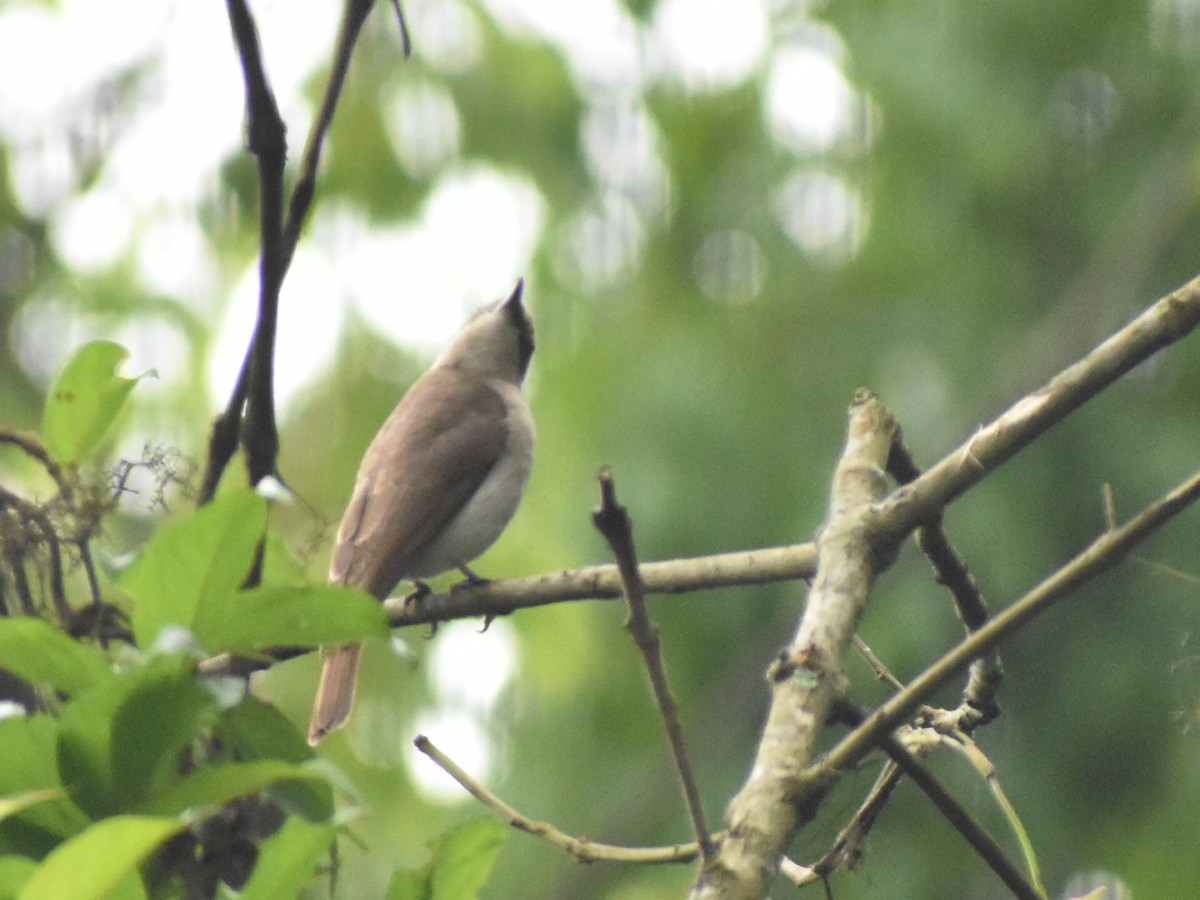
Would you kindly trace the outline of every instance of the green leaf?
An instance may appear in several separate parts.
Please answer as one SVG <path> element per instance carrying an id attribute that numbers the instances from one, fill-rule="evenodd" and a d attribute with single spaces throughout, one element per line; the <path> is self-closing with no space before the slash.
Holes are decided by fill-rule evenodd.
<path id="1" fill-rule="evenodd" d="M 54 794 L 57 800 L 26 805 L 22 810 L 10 810 L 0 824 L 0 852 L 42 857 L 64 839 L 78 833 L 89 824 L 88 818 L 66 797 L 56 763 L 57 723 L 48 716 L 36 715 L 28 717 L 14 717 L 0 721 L 0 794 L 11 795 Z"/>
<path id="2" fill-rule="evenodd" d="M 282 760 L 293 763 L 301 763 L 316 757 L 305 738 L 290 721 L 272 706 L 251 696 L 224 715 L 220 727 L 220 735 L 231 755 L 244 760 Z M 314 821 L 327 821 L 334 813 L 333 788 L 326 780 L 312 781 L 278 781 L 267 788 L 269 796 L 289 813 Z"/>
<path id="3" fill-rule="evenodd" d="M 192 628 L 198 608 L 213 597 L 223 597 L 236 591 L 249 571 L 265 528 L 267 512 L 266 500 L 249 489 L 224 494 L 193 514 L 168 524 L 147 544 L 139 558 L 120 580 L 120 587 L 133 599 L 132 626 L 139 646 L 149 647 L 164 626 L 175 625 Z"/>
<path id="4" fill-rule="evenodd" d="M 178 815 L 190 809 L 220 805 L 242 796 L 261 791 L 279 781 L 319 781 L 323 778 L 315 771 L 296 764 L 275 760 L 218 764 L 199 769 L 155 794 L 145 805 L 143 812 L 161 815 Z"/>
<path id="5" fill-rule="evenodd" d="M 52 800 L 60 799 L 65 796 L 65 792 L 60 789 L 45 788 L 45 789 L 32 790 L 0 797 L 0 821 L 21 812 L 29 807 Z"/>
<path id="6" fill-rule="evenodd" d="M 0 856 L 0 900 L 14 900 L 37 867 L 37 862 L 25 856 Z"/>
<path id="7" fill-rule="evenodd" d="M 314 824 L 298 818 L 290 818 L 280 830 L 261 845 L 256 867 L 240 894 L 241 900 L 273 900 L 277 898 L 298 897 L 303 889 L 312 879 L 321 856 L 326 853 L 335 833 L 333 826 Z"/>
<path id="8" fill-rule="evenodd" d="M 65 465 L 78 463 L 93 451 L 111 427 L 122 406 L 138 380 L 117 376 L 116 369 L 129 357 L 129 352 L 119 344 L 107 341 L 94 341 L 80 348 L 55 379 L 47 395 L 43 429 L 46 448 L 57 461 Z"/>
<path id="9" fill-rule="evenodd" d="M 76 803 L 94 818 L 136 809 L 146 798 L 175 776 L 181 752 L 216 716 L 216 701 L 195 679 L 190 662 L 180 657 L 159 656 L 150 660 L 144 667 L 76 697 L 63 709 L 57 746 L 60 775 Z"/>
<path id="10" fill-rule="evenodd" d="M 43 620 L 30 617 L 0 619 L 0 660 L 4 660 L 4 668 L 35 686 L 48 685 L 67 694 L 74 694 L 111 676 L 111 669 L 103 653 L 91 645 L 75 640 Z"/>
<path id="11" fill-rule="evenodd" d="M 388 900 L 428 900 L 429 892 L 429 880 L 427 872 L 404 869 L 398 869 L 394 873 L 386 896 Z"/>
<path id="12" fill-rule="evenodd" d="M 116 816 L 99 822 L 53 851 L 30 877 L 20 895 L 20 900 L 102 900 L 121 885 L 153 851 L 184 827 L 184 822 L 171 818 L 140 816 Z"/>
<path id="13" fill-rule="evenodd" d="M 379 601 L 364 592 L 349 588 L 321 585 L 309 585 L 301 587 L 265 587 L 228 594 L 205 597 L 198 611 L 194 625 L 195 636 L 208 651 L 214 653 L 232 650 L 247 650 L 270 646 L 315 646 L 322 643 L 338 643 L 374 636 L 386 637 L 388 633 L 387 617 Z"/>
<path id="14" fill-rule="evenodd" d="M 452 828 L 438 839 L 435 846 L 430 878 L 430 900 L 472 900 L 487 882 L 507 829 L 500 821 L 489 817 L 480 817 Z"/>

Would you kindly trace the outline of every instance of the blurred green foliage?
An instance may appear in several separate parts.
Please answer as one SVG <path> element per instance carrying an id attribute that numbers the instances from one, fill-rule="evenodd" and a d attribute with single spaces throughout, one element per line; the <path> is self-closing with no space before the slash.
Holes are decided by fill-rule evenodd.
<path id="1" fill-rule="evenodd" d="M 540 436 L 534 475 L 521 513 L 478 570 L 499 578 L 602 562 L 606 551 L 590 525 L 597 466 L 611 463 L 645 560 L 807 540 L 819 524 L 852 390 L 869 385 L 894 409 L 919 460 L 928 463 L 1197 270 L 1200 10 L 1191 0 L 968 2 L 829 0 L 823 4 L 772 3 L 764 58 L 743 78 L 714 87 L 665 72 L 653 41 L 640 44 L 641 81 L 589 79 L 568 49 L 480 3 L 447 4 L 472 23 L 479 53 L 463 68 L 422 53 L 421 4 L 414 4 L 415 58 L 401 62 L 393 18 L 372 15 L 330 139 L 314 212 L 336 205 L 382 227 L 411 220 L 448 170 L 479 163 L 529 180 L 542 195 L 544 219 L 526 274 L 539 343 L 529 387 Z M 979 737 L 1035 844 L 1052 895 L 1077 871 L 1118 872 L 1139 899 L 1190 897 L 1200 879 L 1194 839 L 1200 808 L 1200 677 L 1194 512 L 1151 541 L 1139 557 L 1085 588 L 1004 646 L 1003 716 Z M 635 844 L 687 840 L 687 823 L 654 709 L 617 604 L 549 606 L 516 615 L 517 673 L 481 723 L 494 751 L 491 786 L 526 814 L 598 840 Z M 1169 489 L 1196 465 L 1199 354 L 1193 338 L 1128 377 L 950 508 L 946 526 L 995 608 L 1030 588 L 1104 527 L 1100 485 L 1111 483 L 1122 515 Z M 34 430 L 46 393 L 12 327 L 24 309 L 53 300 L 116 328 L 155 309 L 182 325 L 188 378 L 161 392 L 135 390 L 127 441 L 167 440 L 199 459 L 210 413 L 226 401 L 203 387 L 217 318 L 144 286 L 127 259 L 101 272 L 72 272 L 55 248 L 46 222 L 16 202 L 9 146 L 0 148 L 0 423 Z M 415 786 L 407 747 L 420 717 L 444 704 L 429 666 L 442 636 L 406 635 L 416 665 L 371 643 L 355 719 L 320 751 L 338 769 L 343 800 L 363 810 L 340 845 L 339 897 L 426 896 L 436 836 L 480 813 L 473 801 L 432 797 Z M 765 668 L 798 618 L 803 586 L 774 586 L 651 601 L 711 822 L 746 774 L 766 706 Z M 274 511 L 279 530 L 318 579 L 362 449 L 426 358 L 394 346 L 352 315 L 329 371 L 320 372 L 283 418 L 281 474 L 305 502 Z M 881 819 L 858 872 L 833 879 L 838 898 L 1003 897 L 999 884 L 915 790 L 904 786 Z M 581 865 L 528 835 L 507 836 L 482 897 L 641 898 L 681 896 L 692 869 Z M 961 633 L 949 602 L 911 549 L 879 583 L 861 633 L 902 680 L 918 672 Z M 799 145 L 770 124 L 772 60 L 807 47 L 835 61 L 853 95 L 851 121 L 833 142 Z M 195 211 L 227 291 L 255 253 L 255 181 L 251 163 L 231 155 Z M 449 96 L 462 130 L 455 150 L 430 170 L 408 171 L 388 138 L 389 90 L 426 83 Z M 302 726 L 316 679 L 313 654 L 255 679 L 257 693 Z M 850 776 L 792 850 L 800 862 L 818 857 L 874 779 L 866 770 Z M 1014 854 L 1017 850 L 982 784 L 957 761 L 937 759 L 935 769 Z M 597 159 L 586 133 L 604 127 L 610 151 L 652 136 L 641 162 Z M 158 525 L 128 507 L 108 529 L 117 552 Z M 168 738 L 182 740 L 218 713 L 198 697 Z M 0 481 L 36 480 L 26 460 L 0 446 Z M 328 824 L 290 824 L 289 849 L 322 845 Z M 868 704 L 883 695 L 866 666 L 852 663 L 855 699 Z M 39 832 L 40 848 L 82 826 L 58 820 Z M 617 201 L 620 215 L 589 232 L 580 224 Z M 812 237 L 835 214 L 850 222 L 823 244 Z M 628 3 L 638 22 L 652 22 L 661 3 Z M 147 817 L 128 845 L 158 835 L 159 820 Z M 63 680 L 93 666 L 64 656 Z M 405 259 L 395 260 L 394 290 L 405 292 Z M 772 896 L 820 896 L 779 883 Z M 96 782 L 95 803 L 111 807 L 107 783 Z M 6 630 L 0 646 L 19 646 L 26 636 Z M 22 740 L 54 743 L 33 724 Z M 836 198 L 810 206 L 814 185 Z M 61 788 L 50 775 L 23 789 Z M 738 17 L 732 6 L 695 15 Z M 295 159 L 303 129 L 290 132 Z"/>

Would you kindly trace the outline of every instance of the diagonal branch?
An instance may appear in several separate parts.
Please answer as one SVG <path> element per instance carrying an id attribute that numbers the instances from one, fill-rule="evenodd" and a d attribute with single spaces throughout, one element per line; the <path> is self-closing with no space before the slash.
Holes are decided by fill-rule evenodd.
<path id="1" fill-rule="evenodd" d="M 602 501 L 601 507 L 593 513 L 593 521 L 610 546 L 620 573 L 628 608 L 625 626 L 633 638 L 642 656 L 661 715 L 699 847 L 702 862 L 707 862 L 713 854 L 713 845 L 709 834 L 679 720 L 677 707 L 666 677 L 658 631 L 649 616 L 637 561 L 631 523 L 626 509 L 617 500 L 611 471 L 606 465 L 599 473 Z"/>
<path id="2" fill-rule="evenodd" d="M 1055 424 L 1155 353 L 1188 334 L 1200 323 L 1200 277 L 1195 278 L 1153 304 L 1076 363 L 1062 371 L 1041 388 L 1024 397 L 915 480 L 893 492 L 878 508 L 878 540 L 883 543 L 897 542 L 930 517 L 965 492 Z"/>
<path id="3" fill-rule="evenodd" d="M 1200 498 L 1200 473 L 1196 473 L 1122 527 L 1107 531 L 1069 562 L 964 640 L 923 672 L 901 691 L 891 697 L 868 715 L 865 721 L 844 738 L 805 776 L 818 782 L 852 766 L 877 744 L 878 740 L 898 727 L 927 697 L 968 666 L 973 660 L 990 651 L 1036 616 L 1067 596 L 1089 580 L 1117 565 L 1138 544 Z"/>

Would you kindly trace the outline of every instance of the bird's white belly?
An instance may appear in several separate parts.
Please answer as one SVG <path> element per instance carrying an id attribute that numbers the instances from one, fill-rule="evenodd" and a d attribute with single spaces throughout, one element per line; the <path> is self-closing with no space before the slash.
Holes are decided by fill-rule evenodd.
<path id="1" fill-rule="evenodd" d="M 405 577 L 427 578 L 466 564 L 484 552 L 500 535 L 517 510 L 531 470 L 534 438 L 534 424 L 529 408 L 518 388 L 510 384 L 497 385 L 505 402 L 510 427 L 507 448 L 470 500 L 447 525 L 435 540 L 411 560 L 405 571 Z"/>

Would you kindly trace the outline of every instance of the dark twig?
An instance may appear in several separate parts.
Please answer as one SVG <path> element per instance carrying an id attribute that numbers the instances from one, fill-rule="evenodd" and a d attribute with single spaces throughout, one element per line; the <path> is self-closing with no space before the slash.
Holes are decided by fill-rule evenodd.
<path id="1" fill-rule="evenodd" d="M 260 215 L 260 288 L 258 316 L 249 359 L 249 377 L 246 384 L 245 419 L 241 436 L 251 485 L 275 473 L 278 453 L 278 438 L 273 395 L 273 359 L 277 325 L 279 293 L 287 266 L 283 241 L 284 169 L 286 158 L 286 130 L 266 74 L 255 22 L 244 0 L 226 0 L 234 39 L 241 63 L 246 92 L 247 148 L 258 162 Z"/>
<path id="2" fill-rule="evenodd" d="M 300 171 L 290 199 L 287 219 L 283 229 L 283 264 L 285 269 L 290 263 L 303 226 L 315 194 L 316 177 L 325 138 L 332 123 L 356 43 L 362 28 L 374 4 L 374 0 L 346 0 L 336 42 L 329 80 L 317 115 L 314 119 L 301 160 Z M 407 29 L 398 4 L 393 0 L 399 18 L 406 57 L 410 51 Z"/>
<path id="3" fill-rule="evenodd" d="M 61 468 L 53 459 L 40 441 L 35 435 L 23 433 L 0 427 L 0 442 L 16 446 L 26 454 L 41 464 L 62 493 L 66 496 L 70 495 L 72 490 L 70 482 L 66 478 Z"/>
<path id="4" fill-rule="evenodd" d="M 66 598 L 63 574 L 63 564 L 59 539 L 49 516 L 41 508 L 0 486 L 0 510 L 11 509 L 23 522 L 35 526 L 42 540 L 46 545 L 49 557 L 49 568 L 50 595 L 62 629 L 69 631 L 73 618 L 73 611 Z M 27 614 L 32 613 L 28 584 L 24 576 L 22 555 L 14 554 L 12 558 L 13 569 Z"/>
<path id="5" fill-rule="evenodd" d="M 324 141 L 331 125 L 357 39 L 375 0 L 346 0 L 325 95 L 305 145 L 298 178 L 289 200 L 286 221 L 283 214 L 284 196 L 285 129 L 265 73 L 255 23 L 243 0 L 227 0 L 230 20 L 243 71 L 246 90 L 248 149 L 258 158 L 260 191 L 260 305 L 256 329 L 226 408 L 213 424 L 205 472 L 199 496 L 200 506 L 212 499 L 220 478 L 240 443 L 245 447 L 251 484 L 277 472 L 278 440 L 273 397 L 273 360 L 279 293 L 315 195 L 315 183 Z M 397 0 L 393 0 L 399 19 L 406 56 L 410 50 L 409 34 Z"/>
<path id="6" fill-rule="evenodd" d="M 922 790 L 935 806 L 1015 895 L 1023 900 L 1045 900 L 1044 895 L 1036 889 L 1007 857 L 1002 849 L 914 756 L 891 733 L 881 736 L 878 745 L 899 768 Z M 864 721 L 864 714 L 847 701 L 839 701 L 834 708 L 835 717 L 856 727 Z"/>
<path id="7" fill-rule="evenodd" d="M 688 756 L 676 705 L 666 677 L 658 631 L 649 617 L 637 561 L 630 519 L 625 508 L 616 499 L 612 471 L 606 466 L 601 469 L 598 476 L 601 490 L 601 507 L 593 513 L 593 522 L 610 546 L 621 577 L 628 608 L 625 626 L 634 640 L 643 658 L 666 732 L 698 843 L 702 860 L 707 861 L 713 854 L 713 844 L 706 825 L 702 806 Z"/>
<path id="8" fill-rule="evenodd" d="M 843 827 L 826 853 L 809 868 L 816 877 L 827 877 L 839 868 L 853 869 L 861 858 L 866 838 L 903 777 L 900 768 L 890 761 L 884 766 L 867 796 L 849 822 Z"/>
<path id="9" fill-rule="evenodd" d="M 686 862 L 696 859 L 700 847 L 694 842 L 661 847 L 625 847 L 600 843 L 566 834 L 551 824 L 526 817 L 474 779 L 423 735 L 418 735 L 414 740 L 415 746 L 480 802 L 511 826 L 540 838 L 571 853 L 581 862 L 610 861 L 644 864 Z"/>
<path id="10" fill-rule="evenodd" d="M 945 533 L 943 517 L 940 511 L 916 530 L 916 543 L 933 567 L 936 580 L 950 591 L 957 612 L 968 634 L 977 630 L 986 623 L 990 615 L 986 601 L 964 560 L 951 544 Z M 978 727 L 992 721 L 1001 712 L 996 697 L 1003 680 L 1003 666 L 998 651 L 993 650 L 970 664 L 962 705 L 947 715 L 954 720 L 954 727 L 969 735 Z M 921 472 L 901 437 L 897 435 L 888 462 L 888 470 L 899 483 L 908 484 L 920 476 Z"/>

